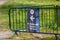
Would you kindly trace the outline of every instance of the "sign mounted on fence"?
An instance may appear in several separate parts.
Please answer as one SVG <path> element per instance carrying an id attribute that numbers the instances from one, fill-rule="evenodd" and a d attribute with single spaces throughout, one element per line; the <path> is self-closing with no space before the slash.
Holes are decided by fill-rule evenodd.
<path id="1" fill-rule="evenodd" d="M 27 20 L 27 31 L 32 32 L 39 32 L 40 31 L 39 18 L 39 8 L 30 8 L 29 10 L 28 8 Z"/>

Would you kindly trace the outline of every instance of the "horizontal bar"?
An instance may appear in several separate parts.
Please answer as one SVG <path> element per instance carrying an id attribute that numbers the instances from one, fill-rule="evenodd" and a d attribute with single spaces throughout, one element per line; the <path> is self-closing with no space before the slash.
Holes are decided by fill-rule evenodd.
<path id="1" fill-rule="evenodd" d="M 60 8 L 51 7 L 48 7 L 44 8 L 37 8 L 40 9 L 60 9 Z M 25 9 L 23 8 L 9 8 L 12 9 Z M 24 8 L 27 9 L 29 8 Z"/>
<path id="2" fill-rule="evenodd" d="M 27 30 L 12 30 L 13 32 L 17 31 L 15 32 L 21 32 L 32 33 L 44 34 L 50 34 L 54 35 L 52 34 L 56 35 L 60 35 L 60 34 L 54 33 L 50 33 L 46 32 L 48 33 L 44 32 L 27 32 Z"/>
<path id="3" fill-rule="evenodd" d="M 19 5 L 17 6 L 10 6 L 10 8 L 43 8 L 47 7 L 48 8 L 52 8 L 53 6 L 53 8 L 57 6 L 51 5 L 46 5 L 34 6 L 23 5 Z"/>

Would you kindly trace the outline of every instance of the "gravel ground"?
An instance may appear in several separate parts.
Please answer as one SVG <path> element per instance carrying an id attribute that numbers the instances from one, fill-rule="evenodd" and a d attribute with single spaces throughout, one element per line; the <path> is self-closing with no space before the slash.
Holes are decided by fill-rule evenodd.
<path id="1" fill-rule="evenodd" d="M 13 36 L 13 32 L 9 31 L 1 31 L 0 34 L 0 40 L 21 40 L 24 38 L 21 39 L 21 37 L 18 38 L 17 36 L 17 39 L 16 38 L 14 39 L 9 39 L 9 37 Z M 32 37 L 35 37 L 34 40 L 38 38 L 40 38 L 41 39 L 47 37 L 52 35 L 48 35 L 44 34 L 46 35 L 42 34 L 36 34 L 34 32 Z M 27 34 L 27 33 L 26 32 L 26 34 Z"/>
<path id="2" fill-rule="evenodd" d="M 7 39 L 13 35 L 13 33 L 9 31 L 4 31 L 6 32 L 2 31 L 0 33 L 0 40 L 9 40 Z"/>
<path id="3" fill-rule="evenodd" d="M 0 6 L 4 4 L 4 3 L 8 1 L 9 0 L 0 0 Z"/>

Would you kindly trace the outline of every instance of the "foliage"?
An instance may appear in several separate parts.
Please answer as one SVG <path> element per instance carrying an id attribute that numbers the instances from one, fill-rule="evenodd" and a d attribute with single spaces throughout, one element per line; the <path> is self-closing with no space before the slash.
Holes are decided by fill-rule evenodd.
<path id="1" fill-rule="evenodd" d="M 47 38 L 43 38 L 43 40 L 54 40 L 54 38 L 52 37 L 45 37 Z"/>

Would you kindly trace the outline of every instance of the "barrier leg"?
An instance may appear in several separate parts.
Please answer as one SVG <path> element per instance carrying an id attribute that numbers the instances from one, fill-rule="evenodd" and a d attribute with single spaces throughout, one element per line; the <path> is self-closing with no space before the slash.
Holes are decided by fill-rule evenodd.
<path id="1" fill-rule="evenodd" d="M 54 40 L 57 40 L 57 35 L 55 34 Z"/>
<path id="2" fill-rule="evenodd" d="M 18 36 L 18 33 L 16 31 L 15 34 L 16 35 Z"/>

